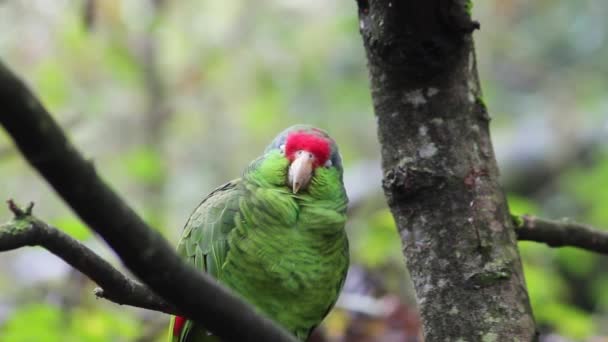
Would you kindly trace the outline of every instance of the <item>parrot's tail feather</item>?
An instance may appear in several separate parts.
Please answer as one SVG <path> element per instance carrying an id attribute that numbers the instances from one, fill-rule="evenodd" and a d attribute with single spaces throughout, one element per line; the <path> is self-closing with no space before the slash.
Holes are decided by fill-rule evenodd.
<path id="1" fill-rule="evenodd" d="M 171 316 L 171 320 L 169 328 L 169 342 L 222 342 L 218 337 L 211 334 L 206 330 L 190 321 L 186 318 L 181 316 Z"/>
<path id="2" fill-rule="evenodd" d="M 182 332 L 183 327 L 186 322 L 186 318 L 185 318 L 181 316 L 175 316 L 172 332 L 174 338 L 179 338 Z"/>

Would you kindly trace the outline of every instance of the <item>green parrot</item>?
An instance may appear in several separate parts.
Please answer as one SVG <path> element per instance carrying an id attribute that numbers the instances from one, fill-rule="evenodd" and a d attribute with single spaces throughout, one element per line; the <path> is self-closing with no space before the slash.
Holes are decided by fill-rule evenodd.
<path id="1" fill-rule="evenodd" d="M 187 222 L 177 248 L 178 254 L 197 268 L 209 274 L 253 305 L 259 312 L 277 322 L 300 340 L 305 341 L 333 307 L 344 282 L 349 262 L 348 242 L 344 228 L 348 201 L 342 178 L 343 171 L 341 159 L 336 142 L 325 131 L 306 125 L 295 125 L 280 133 L 265 150 L 263 155 L 254 160 L 245 170 L 242 177 L 224 184 L 209 194 L 196 209 Z M 170 342 L 220 341 L 198 324 L 178 315 L 171 320 Z"/>

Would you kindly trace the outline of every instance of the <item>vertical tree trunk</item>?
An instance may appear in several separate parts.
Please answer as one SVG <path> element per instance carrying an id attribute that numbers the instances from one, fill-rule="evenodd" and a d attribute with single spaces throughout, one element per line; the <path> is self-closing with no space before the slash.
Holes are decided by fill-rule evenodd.
<path id="1" fill-rule="evenodd" d="M 454 0 L 358 0 L 361 33 L 367 54 L 379 139 L 382 147 L 383 185 L 387 199 L 400 233 L 409 270 L 413 279 L 423 322 L 426 341 L 532 341 L 535 337 L 535 327 L 507 203 L 498 183 L 498 171 L 489 134 L 489 118 L 481 97 L 471 32 L 479 26 L 469 18 L 470 2 Z"/>

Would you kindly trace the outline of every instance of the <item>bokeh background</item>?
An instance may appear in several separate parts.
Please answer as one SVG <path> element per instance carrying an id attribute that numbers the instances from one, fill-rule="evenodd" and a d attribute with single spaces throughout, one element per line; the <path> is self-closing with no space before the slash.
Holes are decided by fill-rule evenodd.
<path id="1" fill-rule="evenodd" d="M 397 234 L 380 189 L 379 155 L 363 50 L 358 30 L 355 1 L 293 0 L 222 1 L 118 0 L 5 0 L 0 2 L 0 58 L 27 82 L 103 176 L 147 221 L 175 244 L 186 219 L 199 200 L 216 186 L 238 176 L 247 163 L 258 155 L 277 132 L 294 123 L 310 123 L 327 129 L 339 143 L 345 162 L 345 178 L 351 202 L 348 232 L 351 242 L 352 267 L 342 298 L 315 338 L 319 341 L 417 341 L 420 325 Z M 474 34 L 484 95 L 491 114 L 494 143 L 512 211 L 580 221 L 608 228 L 608 151 L 606 147 L 608 115 L 608 2 L 601 0 L 487 0 L 474 2 L 473 14 L 483 28 Z M 112 304 L 92 296 L 94 284 L 43 249 L 31 248 L 0 254 L 0 341 L 163 341 L 166 335 L 167 315 Z M 608 337 L 608 258 L 572 248 L 555 249 L 528 242 L 519 244 L 532 304 L 544 341 L 607 341 Z M 0 133 L 0 200 L 34 201 L 36 214 L 70 234 L 119 266 L 114 253 L 82 224 L 39 176 L 27 166 L 2 130 Z M 10 220 L 9 210 L 0 210 L 0 222 Z"/>

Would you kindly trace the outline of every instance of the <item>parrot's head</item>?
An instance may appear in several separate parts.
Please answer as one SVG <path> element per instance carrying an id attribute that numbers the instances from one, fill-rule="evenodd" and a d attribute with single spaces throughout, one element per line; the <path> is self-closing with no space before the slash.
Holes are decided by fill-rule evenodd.
<path id="1" fill-rule="evenodd" d="M 335 168 L 338 172 L 341 179 L 342 173 L 342 164 L 337 145 L 333 139 L 323 130 L 307 125 L 295 125 L 285 130 L 279 134 L 267 148 L 266 152 L 277 150 L 289 161 L 287 176 L 288 185 L 292 190 L 294 194 L 307 187 L 318 168 Z"/>

